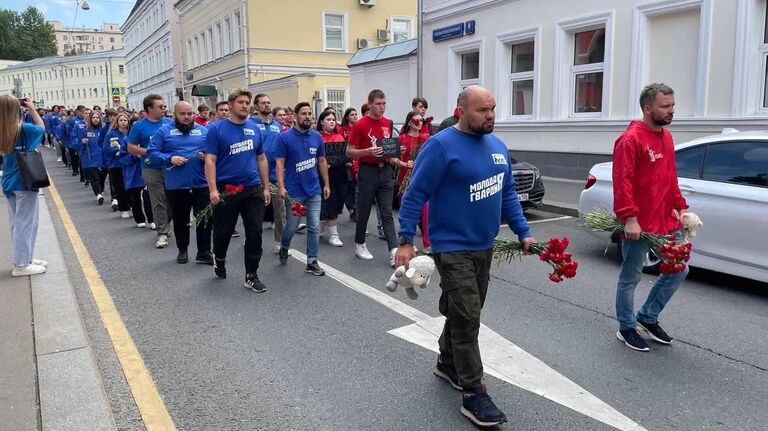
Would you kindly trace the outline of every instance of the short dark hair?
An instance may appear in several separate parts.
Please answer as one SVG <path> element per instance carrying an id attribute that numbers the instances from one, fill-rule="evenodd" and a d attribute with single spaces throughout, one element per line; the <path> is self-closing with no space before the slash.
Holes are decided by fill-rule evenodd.
<path id="1" fill-rule="evenodd" d="M 76 110 L 77 111 L 81 111 L 85 109 L 85 106 L 83 105 L 77 105 Z"/>
<path id="2" fill-rule="evenodd" d="M 368 96 L 368 103 L 372 103 L 375 99 L 381 99 L 386 98 L 386 97 L 383 91 L 379 89 L 375 89 L 371 91 L 370 92 Z"/>
<path id="3" fill-rule="evenodd" d="M 311 106 L 309 102 L 299 102 L 299 103 L 295 105 L 294 110 L 295 113 L 298 114 L 301 108 L 306 107 L 310 107 L 311 110 Z"/>
<path id="4" fill-rule="evenodd" d="M 118 111 L 112 108 L 107 108 L 105 111 L 105 116 L 108 116 L 106 117 L 117 115 Z"/>
<path id="5" fill-rule="evenodd" d="M 642 110 L 646 105 L 652 105 L 655 99 L 658 94 L 669 95 L 674 94 L 674 90 L 670 87 L 662 83 L 654 83 L 645 87 L 641 92 L 639 100 L 640 105 Z"/>
<path id="6" fill-rule="evenodd" d="M 228 105 L 228 102 L 226 101 L 220 101 L 216 103 L 215 108 L 217 111 L 219 107 L 219 106 L 224 105 Z"/>
<path id="7" fill-rule="evenodd" d="M 424 108 L 428 110 L 428 103 L 426 99 L 422 97 L 417 97 L 412 100 L 412 108 L 416 108 L 417 107 L 420 102 Z"/>
<path id="8" fill-rule="evenodd" d="M 336 119 L 335 112 L 330 110 L 326 109 L 318 116 L 317 122 L 316 129 L 321 132 L 323 131 L 322 123 L 324 119 L 331 115 L 333 115 Z"/>
<path id="9" fill-rule="evenodd" d="M 143 101 L 143 107 L 144 111 L 148 111 L 149 109 L 153 107 L 153 105 L 154 101 L 158 100 L 162 101 L 163 100 L 162 96 L 161 96 L 157 94 L 150 94 L 144 98 Z"/>
<path id="10" fill-rule="evenodd" d="M 361 115 L 364 116 L 367 114 L 370 109 L 370 107 L 368 103 L 364 103 L 361 107 Z"/>
<path id="11" fill-rule="evenodd" d="M 277 106 L 272 109 L 272 115 L 275 116 L 276 116 L 278 112 L 282 110 L 283 111 L 285 112 L 287 110 L 283 107 L 281 106 Z"/>
<path id="12" fill-rule="evenodd" d="M 94 105 L 92 109 L 95 110 L 101 110 L 101 107 L 98 105 Z"/>
<path id="13" fill-rule="evenodd" d="M 249 105 L 252 99 L 252 95 L 249 91 L 242 89 L 237 89 L 232 92 L 228 97 L 228 102 L 230 105 L 239 97 L 243 96 L 247 96 L 249 101 Z"/>
<path id="14" fill-rule="evenodd" d="M 260 99 L 264 97 L 270 98 L 269 97 L 267 94 L 263 93 L 259 93 L 254 96 L 253 101 L 254 104 L 258 104 Z"/>
<path id="15" fill-rule="evenodd" d="M 199 113 L 205 111 L 209 111 L 209 107 L 208 106 L 204 104 L 200 104 L 197 108 L 197 109 Z"/>

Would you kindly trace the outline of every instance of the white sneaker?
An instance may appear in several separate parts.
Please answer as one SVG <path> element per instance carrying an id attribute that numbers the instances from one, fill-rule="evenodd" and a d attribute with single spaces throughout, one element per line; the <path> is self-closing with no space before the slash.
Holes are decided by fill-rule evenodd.
<path id="1" fill-rule="evenodd" d="M 168 247 L 168 239 L 166 235 L 159 235 L 156 243 L 155 247 L 159 249 Z"/>
<path id="2" fill-rule="evenodd" d="M 151 230 L 156 230 L 157 228 L 156 224 L 154 223 L 149 223 L 149 225 L 148 225 Z"/>
<path id="3" fill-rule="evenodd" d="M 338 247 L 342 247 L 343 243 L 340 239 L 339 235 L 331 235 L 328 241 L 328 242 L 331 246 Z"/>
<path id="4" fill-rule="evenodd" d="M 60 159 L 59 157 L 57 160 L 58 163 L 61 163 L 62 161 L 61 157 Z"/>
<path id="5" fill-rule="evenodd" d="M 373 256 L 372 255 L 367 248 L 367 247 L 365 243 L 361 244 L 356 244 L 355 247 L 355 253 L 358 258 L 360 258 L 364 260 L 373 260 Z"/>
<path id="6" fill-rule="evenodd" d="M 137 228 L 144 228 L 146 227 L 146 223 L 137 223 Z"/>
<path id="7" fill-rule="evenodd" d="M 12 271 L 12 276 L 17 277 L 27 276 L 45 273 L 47 268 L 43 266 L 32 264 L 22 267 L 15 267 Z"/>
<path id="8" fill-rule="evenodd" d="M 101 205 L 102 205 L 104 201 L 104 197 L 103 194 L 98 194 L 96 198 L 98 204 Z"/>
<path id="9" fill-rule="evenodd" d="M 130 211 L 125 211 L 121 212 L 121 218 L 123 219 L 127 219 L 131 217 L 131 215 Z"/>
<path id="10" fill-rule="evenodd" d="M 397 248 L 394 248 L 390 250 L 391 260 L 391 267 L 395 269 L 396 263 L 395 259 L 396 257 Z"/>
<path id="11" fill-rule="evenodd" d="M 48 266 L 48 262 L 44 260 L 40 260 L 36 259 L 33 258 L 31 262 L 34 266 L 35 265 L 46 267 Z"/>
<path id="12" fill-rule="evenodd" d="M 112 199 L 111 202 L 111 208 L 114 210 L 112 211 L 117 211 L 118 209 L 118 203 L 117 199 Z"/>
<path id="13" fill-rule="evenodd" d="M 276 242 L 274 246 L 274 254 L 279 254 L 280 248 L 281 248 L 281 244 L 280 242 Z M 292 255 L 292 254 L 289 248 L 288 252 L 288 256 Z"/>
<path id="14" fill-rule="evenodd" d="M 299 223 L 299 224 L 296 231 L 297 234 L 305 234 L 305 233 L 307 229 L 307 225 L 304 223 Z"/>

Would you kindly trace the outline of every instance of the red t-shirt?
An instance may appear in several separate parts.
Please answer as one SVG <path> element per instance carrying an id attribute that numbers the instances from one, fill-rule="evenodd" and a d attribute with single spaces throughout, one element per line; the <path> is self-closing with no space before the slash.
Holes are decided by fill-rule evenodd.
<path id="1" fill-rule="evenodd" d="M 356 123 L 353 127 L 349 137 L 349 146 L 358 149 L 366 149 L 376 145 L 380 145 L 382 139 L 389 139 L 392 135 L 392 122 L 385 117 L 375 120 L 366 115 Z M 359 159 L 361 163 L 373 165 L 389 162 L 386 158 L 371 156 L 364 156 Z"/>
<path id="2" fill-rule="evenodd" d="M 205 126 L 208 124 L 208 120 L 202 118 L 198 115 L 195 115 L 194 118 L 194 122 L 199 125 Z"/>

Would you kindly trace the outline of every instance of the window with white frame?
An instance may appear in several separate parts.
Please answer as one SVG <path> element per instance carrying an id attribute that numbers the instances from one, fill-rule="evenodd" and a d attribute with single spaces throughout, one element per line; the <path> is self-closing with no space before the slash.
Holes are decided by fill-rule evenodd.
<path id="1" fill-rule="evenodd" d="M 234 34 L 233 50 L 236 51 L 241 49 L 241 39 L 242 35 L 241 26 L 242 25 L 241 20 L 241 16 L 239 11 L 234 13 L 234 21 L 233 36 Z"/>
<path id="2" fill-rule="evenodd" d="M 345 34 L 344 27 L 345 25 L 344 14 L 336 13 L 323 12 L 323 44 L 324 50 L 335 51 L 345 51 L 344 34 Z"/>
<path id="3" fill-rule="evenodd" d="M 200 33 L 199 37 L 200 39 L 199 54 L 198 52 L 199 57 L 198 57 L 201 65 L 206 63 L 206 37 L 204 33 Z"/>
<path id="4" fill-rule="evenodd" d="M 480 64 L 479 51 L 475 51 L 471 52 L 460 53 L 460 79 L 459 84 L 462 90 L 463 89 L 471 85 L 479 85 L 480 81 Z"/>
<path id="5" fill-rule="evenodd" d="M 223 35 L 222 39 L 223 43 L 223 55 L 227 55 L 232 52 L 231 48 L 232 44 L 232 34 L 231 21 L 229 17 L 224 17 Z"/>
<path id="6" fill-rule="evenodd" d="M 760 55 L 762 59 L 763 67 L 763 86 L 762 109 L 768 109 L 768 3 L 765 6 L 765 15 L 762 44 L 760 46 Z"/>
<path id="7" fill-rule="evenodd" d="M 325 94 L 326 106 L 330 106 L 334 108 L 337 114 L 337 115 L 341 115 L 346 108 L 346 88 L 325 88 Z M 337 117 L 337 121 L 341 121 L 341 119 Z"/>
<path id="8" fill-rule="evenodd" d="M 535 52 L 535 41 L 531 40 L 512 44 L 510 46 L 510 63 L 509 76 L 511 96 L 510 99 L 510 116 L 529 116 L 533 114 L 534 84 Z"/>
<path id="9" fill-rule="evenodd" d="M 411 38 L 412 23 L 412 19 L 408 18 L 402 18 L 392 17 L 392 42 L 399 42 L 407 40 Z"/>
<path id="10" fill-rule="evenodd" d="M 215 28 L 214 57 L 219 58 L 223 56 L 223 47 L 222 28 L 221 23 L 216 23 Z"/>
<path id="11" fill-rule="evenodd" d="M 193 63 L 193 67 L 196 67 L 200 65 L 199 48 L 199 40 L 197 36 L 195 36 L 193 40 L 194 40 L 194 45 L 192 59 L 193 57 L 192 65 Z"/>
<path id="12" fill-rule="evenodd" d="M 187 69 L 192 69 L 194 66 L 192 52 L 193 54 L 192 42 L 189 38 L 187 41 Z"/>
<path id="13" fill-rule="evenodd" d="M 573 59 L 571 69 L 571 79 L 574 91 L 573 102 L 573 113 L 585 113 L 602 112 L 604 64 L 605 48 L 605 27 L 577 32 L 573 33 Z"/>

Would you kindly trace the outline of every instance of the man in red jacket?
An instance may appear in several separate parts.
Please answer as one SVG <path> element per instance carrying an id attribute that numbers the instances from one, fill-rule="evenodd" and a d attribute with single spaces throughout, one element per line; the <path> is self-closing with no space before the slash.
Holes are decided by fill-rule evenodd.
<path id="1" fill-rule="evenodd" d="M 665 126 L 671 123 L 674 113 L 674 91 L 664 84 L 651 84 L 641 91 L 640 102 L 644 120 L 631 122 L 628 128 L 614 143 L 613 162 L 614 211 L 618 219 L 625 224 L 625 232 L 621 242 L 623 261 L 618 279 L 616 299 L 616 312 L 620 327 L 616 335 L 629 348 L 640 351 L 650 351 L 648 344 L 637 332 L 637 326 L 652 340 L 664 344 L 670 344 L 672 340 L 658 323 L 658 316 L 687 275 L 688 269 L 678 273 L 662 275 L 655 282 L 643 306 L 634 314 L 634 290 L 640 280 L 644 257 L 648 252 L 648 243 L 640 239 L 640 233 L 674 234 L 680 242 L 680 217 L 686 210 L 688 206 L 678 187 L 673 138 Z"/>

